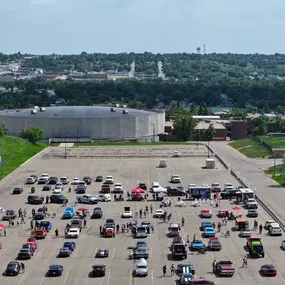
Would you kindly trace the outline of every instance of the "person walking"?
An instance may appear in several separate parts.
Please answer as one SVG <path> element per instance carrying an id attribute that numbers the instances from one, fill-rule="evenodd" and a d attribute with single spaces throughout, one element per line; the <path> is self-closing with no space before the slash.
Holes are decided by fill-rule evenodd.
<path id="1" fill-rule="evenodd" d="M 262 234 L 263 227 L 261 223 L 259 226 L 259 234 Z"/>
<path id="2" fill-rule="evenodd" d="M 87 222 L 85 218 L 84 220 L 84 228 L 86 228 L 87 224 Z"/>
<path id="3" fill-rule="evenodd" d="M 99 228 L 99 233 L 101 236 L 102 232 L 102 225 L 100 225 Z"/>
<path id="4" fill-rule="evenodd" d="M 247 261 L 247 257 L 246 254 L 243 258 L 242 268 L 243 267 L 247 267 L 248 265 Z"/>
<path id="5" fill-rule="evenodd" d="M 153 212 L 153 207 L 151 203 L 150 208 L 151 215 Z"/>
<path id="6" fill-rule="evenodd" d="M 142 209 L 140 209 L 139 212 L 140 218 L 142 218 Z"/>
<path id="7" fill-rule="evenodd" d="M 118 223 L 116 226 L 116 232 L 118 235 L 120 228 L 119 224 Z"/>
<path id="8" fill-rule="evenodd" d="M 25 208 L 23 211 L 23 217 L 26 218 L 27 212 Z"/>
<path id="9" fill-rule="evenodd" d="M 20 264 L 21 268 L 21 272 L 24 273 L 25 273 L 25 265 L 22 261 Z"/>
<path id="10" fill-rule="evenodd" d="M 21 224 L 25 224 L 24 215 L 22 215 L 21 218 Z"/>
<path id="11" fill-rule="evenodd" d="M 185 222 L 184 216 L 183 218 L 182 216 L 181 224 L 182 228 L 184 226 Z"/>
<path id="12" fill-rule="evenodd" d="M 6 228 L 3 228 L 3 232 L 5 238 L 6 236 Z"/>
<path id="13" fill-rule="evenodd" d="M 171 276 L 174 276 L 175 274 L 175 267 L 173 263 L 170 268 L 171 274 Z"/>
<path id="14" fill-rule="evenodd" d="M 215 274 L 216 270 L 216 260 L 214 260 L 212 264 L 212 273 Z"/>
<path id="15" fill-rule="evenodd" d="M 187 246 L 190 242 L 190 235 L 188 234 L 187 237 L 186 244 Z"/>
<path id="16" fill-rule="evenodd" d="M 167 276 L 166 275 L 167 268 L 165 264 L 162 269 L 163 271 L 163 277 Z"/>
<path id="17" fill-rule="evenodd" d="M 56 238 L 59 238 L 59 232 L 57 228 L 55 231 Z"/>

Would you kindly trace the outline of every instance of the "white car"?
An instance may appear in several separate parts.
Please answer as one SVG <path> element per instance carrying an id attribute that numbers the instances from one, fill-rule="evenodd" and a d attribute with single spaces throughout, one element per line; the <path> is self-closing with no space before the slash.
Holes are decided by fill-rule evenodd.
<path id="1" fill-rule="evenodd" d="M 53 189 L 53 194 L 60 194 L 62 192 L 63 188 L 62 182 L 61 184 L 60 182 L 56 184 L 54 190 Z"/>
<path id="2" fill-rule="evenodd" d="M 28 177 L 26 181 L 26 184 L 34 184 L 36 182 L 36 178 L 34 177 Z"/>
<path id="3" fill-rule="evenodd" d="M 250 230 L 242 229 L 244 230 L 241 230 L 239 234 L 241 238 L 242 237 L 247 237 L 247 238 L 252 236 L 252 234 Z"/>
<path id="4" fill-rule="evenodd" d="M 121 214 L 121 218 L 132 218 L 132 210 L 131 212 L 130 207 L 124 207 L 124 211 L 122 215 Z"/>
<path id="5" fill-rule="evenodd" d="M 77 190 L 86 190 L 87 189 L 87 185 L 85 181 L 79 181 L 77 185 Z"/>
<path id="6" fill-rule="evenodd" d="M 69 181 L 68 177 L 61 177 L 60 180 L 61 183 L 65 185 L 69 183 Z"/>
<path id="7" fill-rule="evenodd" d="M 256 209 L 258 208 L 258 204 L 256 200 L 254 198 L 250 198 L 246 200 L 245 199 L 245 204 L 248 209 Z"/>
<path id="8" fill-rule="evenodd" d="M 67 234 L 67 237 L 70 238 L 78 238 L 80 234 L 80 229 L 78 228 L 70 228 Z"/>
<path id="9" fill-rule="evenodd" d="M 97 196 L 100 202 L 110 202 L 111 200 L 111 195 L 109 194 L 101 194 Z"/>
<path id="10" fill-rule="evenodd" d="M 219 193 L 221 190 L 221 185 L 218 183 L 213 183 L 212 186 L 212 191 L 214 192 L 218 191 Z"/>
<path id="11" fill-rule="evenodd" d="M 76 199 L 78 203 L 92 204 L 96 204 L 100 201 L 99 200 L 98 196 L 87 195 L 83 195 L 81 196 L 77 196 Z"/>
<path id="12" fill-rule="evenodd" d="M 162 193 L 160 192 L 166 193 L 168 192 L 166 188 L 164 188 L 157 183 L 158 184 L 155 184 L 153 183 L 151 190 L 152 193 Z"/>
<path id="13" fill-rule="evenodd" d="M 233 184 L 231 183 L 225 183 L 224 187 L 224 191 L 234 190 Z"/>
<path id="14" fill-rule="evenodd" d="M 113 193 L 123 194 L 123 185 L 120 183 L 115 183 Z"/>
<path id="15" fill-rule="evenodd" d="M 174 151 L 173 156 L 174 157 L 181 157 L 181 153 L 178 151 Z"/>
<path id="16" fill-rule="evenodd" d="M 172 175 L 171 178 L 171 182 L 174 183 L 181 183 L 181 179 L 179 175 Z"/>
<path id="17" fill-rule="evenodd" d="M 154 218 L 162 218 L 164 216 L 165 212 L 164 210 L 160 209 L 156 210 L 156 211 L 154 215 Z"/>
<path id="18" fill-rule="evenodd" d="M 81 180 L 77 177 L 73 178 L 73 179 L 71 183 L 73 185 L 78 185 L 78 184 L 80 181 Z"/>
<path id="19" fill-rule="evenodd" d="M 43 173 L 40 177 L 41 180 L 45 179 L 46 181 L 47 183 L 50 178 L 49 174 L 45 173 Z"/>
<path id="20" fill-rule="evenodd" d="M 113 176 L 107 176 L 105 179 L 105 183 L 108 184 L 113 184 L 114 183 L 114 179 Z"/>
<path id="21" fill-rule="evenodd" d="M 280 236 L 282 235 L 282 231 L 278 223 L 272 223 L 270 226 L 269 231 L 269 235 L 274 236 Z"/>

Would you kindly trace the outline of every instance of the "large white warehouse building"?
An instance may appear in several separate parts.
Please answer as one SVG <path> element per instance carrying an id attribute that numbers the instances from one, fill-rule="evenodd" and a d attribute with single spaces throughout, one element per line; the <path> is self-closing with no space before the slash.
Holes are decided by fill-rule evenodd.
<path id="1" fill-rule="evenodd" d="M 58 107 L 53 107 L 15 110 L 5 110 L 0 112 L 0 119 L 5 125 L 8 135 L 16 136 L 20 136 L 21 130 L 31 127 L 38 127 L 42 129 L 44 133 L 44 139 L 59 138 L 88 138 L 91 140 L 113 140 L 147 138 L 153 137 L 164 132 L 165 118 L 165 114 L 163 111 L 128 109 L 103 106 L 62 106 Z"/>

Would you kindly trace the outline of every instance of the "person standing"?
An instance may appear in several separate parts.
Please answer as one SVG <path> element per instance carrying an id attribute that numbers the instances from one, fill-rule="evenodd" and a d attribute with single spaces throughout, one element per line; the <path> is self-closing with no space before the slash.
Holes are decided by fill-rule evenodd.
<path id="1" fill-rule="evenodd" d="M 212 270 L 213 274 L 215 274 L 216 268 L 216 260 L 214 260 L 212 264 Z"/>
<path id="2" fill-rule="evenodd" d="M 171 276 L 174 276 L 175 274 L 175 267 L 173 263 L 170 268 L 171 274 Z"/>
<path id="3" fill-rule="evenodd" d="M 24 273 L 25 273 L 25 265 L 22 261 L 20 264 L 21 268 L 21 272 Z"/>
<path id="4" fill-rule="evenodd" d="M 259 226 L 259 234 L 262 234 L 263 227 L 261 223 Z"/>
<path id="5" fill-rule="evenodd" d="M 3 228 L 3 233 L 6 238 L 6 228 Z"/>
<path id="6" fill-rule="evenodd" d="M 21 218 L 21 224 L 25 224 L 24 215 L 22 215 Z"/>
<path id="7" fill-rule="evenodd" d="M 166 272 L 167 268 L 165 264 L 162 269 L 163 271 L 163 277 L 167 276 L 166 275 Z"/>
<path id="8" fill-rule="evenodd" d="M 57 228 L 55 231 L 55 234 L 56 238 L 59 238 L 59 232 Z"/>
<path id="9" fill-rule="evenodd" d="M 84 220 L 84 228 L 86 228 L 87 224 L 87 222 L 85 218 Z"/>
<path id="10" fill-rule="evenodd" d="M 247 257 L 246 254 L 243 258 L 242 268 L 243 267 L 247 267 L 248 265 L 247 261 Z"/>

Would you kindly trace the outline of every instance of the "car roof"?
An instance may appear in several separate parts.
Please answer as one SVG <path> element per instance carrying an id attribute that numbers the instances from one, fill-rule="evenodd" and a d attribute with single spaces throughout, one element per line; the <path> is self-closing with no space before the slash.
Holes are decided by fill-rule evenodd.
<path id="1" fill-rule="evenodd" d="M 105 267 L 105 265 L 103 264 L 94 264 L 96 265 L 92 265 L 92 267 Z"/>

